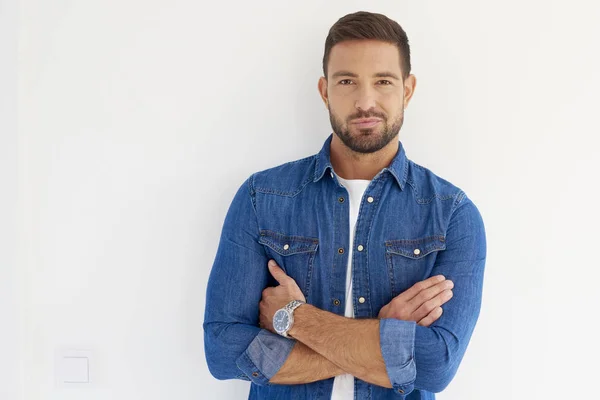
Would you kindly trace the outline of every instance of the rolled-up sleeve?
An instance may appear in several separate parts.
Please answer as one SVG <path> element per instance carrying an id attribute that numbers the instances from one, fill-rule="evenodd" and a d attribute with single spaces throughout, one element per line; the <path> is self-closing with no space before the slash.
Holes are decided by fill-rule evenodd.
<path id="1" fill-rule="evenodd" d="M 380 319 L 380 346 L 386 369 L 390 381 L 395 392 L 402 395 L 407 395 L 411 393 L 414 388 L 414 382 L 417 374 L 417 370 L 414 358 L 415 331 L 416 323 L 412 321 L 405 321 L 394 319 Z"/>
<path id="2" fill-rule="evenodd" d="M 236 361 L 237 366 L 253 381 L 258 384 L 266 385 L 271 378 L 277 373 L 285 361 L 294 346 L 295 341 L 284 338 L 269 331 L 263 329 L 257 335 L 244 352 Z"/>
<path id="3" fill-rule="evenodd" d="M 258 243 L 259 231 L 257 218 L 254 207 L 252 180 L 252 175 L 240 187 L 235 195 L 225 218 L 217 251 L 208 280 L 203 328 L 205 354 L 209 370 L 216 379 L 237 379 L 250 380 L 259 385 L 268 385 L 271 378 L 278 372 L 291 351 L 295 341 L 272 333 L 258 327 L 259 317 L 259 305 L 263 289 L 269 286 L 273 286 L 267 266 L 268 259 L 263 247 Z"/>
<path id="4" fill-rule="evenodd" d="M 486 238 L 484 225 L 479 210 L 467 196 L 462 193 L 455 209 L 450 218 L 446 232 L 446 249 L 437 256 L 430 276 L 443 275 L 454 283 L 453 298 L 442 306 L 443 315 L 429 327 L 420 326 L 415 322 L 390 319 L 382 319 L 380 323 L 380 337 L 381 349 L 389 379 L 400 398 L 404 398 L 413 390 L 423 390 L 436 393 L 445 389 L 455 375 L 467 348 L 480 312 L 482 297 L 484 270 L 486 257 Z"/>

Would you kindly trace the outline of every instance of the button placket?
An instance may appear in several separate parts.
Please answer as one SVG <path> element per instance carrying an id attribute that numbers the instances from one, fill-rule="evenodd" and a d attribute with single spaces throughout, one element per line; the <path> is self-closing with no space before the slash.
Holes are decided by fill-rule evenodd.
<path id="1" fill-rule="evenodd" d="M 356 304 L 355 317 L 373 317 L 373 313 L 371 301 L 369 296 L 370 290 L 370 279 L 367 265 L 370 252 L 367 249 L 368 240 L 370 236 L 369 228 L 373 226 L 372 222 L 376 215 L 378 208 L 375 201 L 381 194 L 386 181 L 377 175 L 371 182 L 367 188 L 355 227 L 354 248 L 356 252 L 356 256 L 353 261 L 353 281 L 356 292 L 363 295 L 355 297 Z"/>
<path id="2" fill-rule="evenodd" d="M 344 310 L 341 299 L 345 294 L 345 281 L 347 260 L 346 249 L 348 242 L 348 236 L 349 232 L 341 229 L 347 222 L 349 211 L 348 193 L 344 186 L 337 182 L 334 171 L 329 171 L 334 183 L 336 183 L 334 192 L 335 196 L 334 200 L 334 220 L 333 224 L 334 228 L 334 259 L 332 267 L 332 278 L 330 284 L 331 302 L 330 311 L 331 311 L 343 316 Z"/>

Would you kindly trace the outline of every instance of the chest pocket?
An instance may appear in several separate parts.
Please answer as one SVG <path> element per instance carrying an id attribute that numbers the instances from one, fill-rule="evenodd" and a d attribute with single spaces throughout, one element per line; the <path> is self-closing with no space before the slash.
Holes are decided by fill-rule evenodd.
<path id="1" fill-rule="evenodd" d="M 386 259 L 393 298 L 409 288 L 419 281 L 426 279 L 430 276 L 436 258 L 438 253 L 446 248 L 445 240 L 445 236 L 429 236 L 415 239 L 407 239 L 389 240 L 385 241 L 386 255 Z"/>
<path id="2" fill-rule="evenodd" d="M 310 285 L 312 277 L 313 264 L 318 245 L 318 239 L 310 237 L 292 235 L 288 235 L 269 230 L 260 230 L 259 243 L 263 244 L 266 248 L 269 259 L 274 259 L 277 263 L 287 274 L 295 280 L 308 302 L 310 291 Z"/>

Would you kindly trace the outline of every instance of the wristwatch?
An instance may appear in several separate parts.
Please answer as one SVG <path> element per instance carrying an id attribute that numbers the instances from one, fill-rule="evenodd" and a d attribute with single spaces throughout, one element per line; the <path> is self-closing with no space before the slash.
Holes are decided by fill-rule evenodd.
<path id="1" fill-rule="evenodd" d="M 292 327 L 294 322 L 293 312 L 296 308 L 305 303 L 304 301 L 298 300 L 293 300 L 282 308 L 276 311 L 273 317 L 273 327 L 276 332 L 281 335 L 287 338 L 289 337 L 287 333 Z"/>

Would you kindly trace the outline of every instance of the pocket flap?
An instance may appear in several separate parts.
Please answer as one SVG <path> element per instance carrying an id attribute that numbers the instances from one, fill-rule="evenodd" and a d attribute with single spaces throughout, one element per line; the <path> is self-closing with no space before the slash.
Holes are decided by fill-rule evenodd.
<path id="1" fill-rule="evenodd" d="M 260 233 L 259 243 L 268 246 L 276 252 L 284 256 L 293 254 L 309 252 L 316 252 L 318 245 L 318 239 L 314 238 L 294 235 L 287 235 L 273 231 L 267 230 L 261 230 Z"/>
<path id="2" fill-rule="evenodd" d="M 446 248 L 445 240 L 445 236 L 430 236 L 416 239 L 402 239 L 385 241 L 386 252 L 401 255 L 413 259 L 418 259 L 423 257 L 434 251 L 443 250 Z"/>

